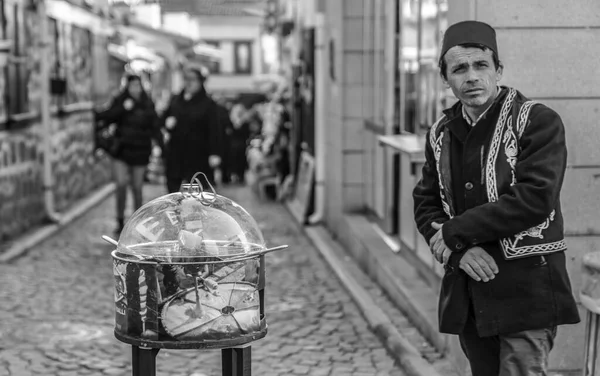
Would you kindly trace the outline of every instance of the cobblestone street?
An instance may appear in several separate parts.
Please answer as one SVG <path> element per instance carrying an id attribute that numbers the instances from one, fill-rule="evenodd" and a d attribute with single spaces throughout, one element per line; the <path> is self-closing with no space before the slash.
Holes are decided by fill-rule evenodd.
<path id="1" fill-rule="evenodd" d="M 115 197 L 111 197 L 83 217 L 10 264 L 0 265 L 0 376 L 50 375 L 54 376 L 131 375 L 131 348 L 119 342 L 113 336 L 114 309 L 111 247 L 99 237 L 103 234 L 111 235 L 115 225 L 113 214 Z M 360 376 L 375 375 L 398 376 L 403 375 L 378 339 L 370 330 L 346 291 L 295 224 L 285 208 L 277 203 L 261 202 L 249 189 L 227 188 L 219 192 L 238 202 L 252 214 L 262 229 L 268 245 L 290 244 L 291 250 L 269 254 L 267 258 L 266 310 L 269 332 L 266 338 L 252 345 L 253 375 L 332 375 Z M 186 351 L 160 350 L 157 360 L 158 375 L 181 376 L 221 376 L 220 351 Z M 145 200 L 164 194 L 162 185 L 145 187 Z"/>

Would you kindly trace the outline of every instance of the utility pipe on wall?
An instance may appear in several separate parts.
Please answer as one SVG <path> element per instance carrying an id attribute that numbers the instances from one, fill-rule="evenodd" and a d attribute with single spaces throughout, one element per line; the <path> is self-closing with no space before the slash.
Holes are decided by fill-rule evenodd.
<path id="1" fill-rule="evenodd" d="M 326 134 L 325 130 L 326 114 L 326 101 L 327 95 L 325 95 L 328 68 L 326 49 L 327 42 L 325 26 L 325 19 L 323 13 L 317 13 L 315 19 L 315 69 L 314 67 L 315 94 L 313 99 L 315 106 L 315 207 L 314 212 L 308 219 L 308 223 L 312 225 L 320 223 L 323 219 L 325 208 L 325 188 L 326 150 Z"/>
<path id="2" fill-rule="evenodd" d="M 52 169 L 52 159 L 53 155 L 52 140 L 52 128 L 50 108 L 50 70 L 48 52 L 49 43 L 48 38 L 48 20 L 46 10 L 45 0 L 41 0 L 36 3 L 37 7 L 37 11 L 40 18 L 39 22 L 40 44 L 39 48 L 40 54 L 40 72 L 41 107 L 40 109 L 41 117 L 43 152 L 43 179 L 44 201 L 47 218 L 53 222 L 60 222 L 62 217 L 55 211 L 54 198 L 54 185 Z"/>

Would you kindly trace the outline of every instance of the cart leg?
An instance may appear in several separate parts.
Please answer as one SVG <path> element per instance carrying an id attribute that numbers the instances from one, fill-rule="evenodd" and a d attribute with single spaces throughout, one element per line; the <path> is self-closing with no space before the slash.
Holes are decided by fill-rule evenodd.
<path id="1" fill-rule="evenodd" d="M 153 348 L 147 349 L 132 345 L 132 376 L 156 376 L 156 357 L 159 351 L 158 347 L 157 349 Z"/>
<path id="2" fill-rule="evenodd" d="M 222 376 L 251 376 L 251 346 L 244 347 L 222 349 Z"/>
<path id="3" fill-rule="evenodd" d="M 587 317 L 585 339 L 584 369 L 584 376 L 596 376 L 596 362 L 598 354 L 598 338 L 600 327 L 599 328 L 600 320 L 600 316 L 588 310 Z"/>

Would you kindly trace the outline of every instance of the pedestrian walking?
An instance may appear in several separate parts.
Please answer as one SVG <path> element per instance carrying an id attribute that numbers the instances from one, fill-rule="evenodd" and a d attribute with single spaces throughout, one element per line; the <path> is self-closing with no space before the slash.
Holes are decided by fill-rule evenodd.
<path id="1" fill-rule="evenodd" d="M 111 102 L 108 108 L 95 112 L 95 120 L 114 127 L 114 137 L 111 142 L 111 154 L 113 158 L 113 175 L 116 185 L 116 215 L 117 225 L 114 233 L 118 236 L 123 228 L 127 195 L 127 185 L 131 186 L 135 210 L 142 206 L 143 202 L 142 191 L 144 180 L 144 176 L 152 151 L 152 139 L 162 148 L 162 135 L 157 125 L 157 117 L 153 102 L 143 88 L 140 75 L 128 74 L 125 79 L 126 83 L 125 87 Z"/>
<path id="2" fill-rule="evenodd" d="M 474 376 L 518 376 L 547 375 L 547 363 L 558 325 L 573 324 L 580 321 L 566 268 L 563 218 L 561 213 L 560 196 L 567 160 L 564 126 L 559 115 L 547 106 L 532 101 L 513 88 L 499 85 L 504 68 L 499 59 L 495 30 L 484 22 L 466 21 L 449 26 L 444 36 L 439 64 L 442 79 L 459 100 L 429 129 L 426 140 L 426 159 L 421 178 L 414 190 L 415 218 L 419 230 L 429 244 L 436 260 L 445 266 L 439 302 L 440 332 L 458 335 Z"/>
<path id="3" fill-rule="evenodd" d="M 166 131 L 168 135 L 164 156 L 165 160 L 165 173 L 169 192 L 177 192 L 183 182 L 189 182 L 196 172 L 203 172 L 211 183 L 214 184 L 214 169 L 220 165 L 223 153 L 222 130 L 217 103 L 206 93 L 205 84 L 207 75 L 197 68 L 187 68 L 184 75 L 185 87 L 181 93 L 173 97 L 168 107 L 161 117 L 161 125 Z"/>

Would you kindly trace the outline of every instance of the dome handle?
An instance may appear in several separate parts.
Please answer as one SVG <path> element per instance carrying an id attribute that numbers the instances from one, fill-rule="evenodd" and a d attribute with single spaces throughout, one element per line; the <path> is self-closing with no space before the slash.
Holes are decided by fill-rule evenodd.
<path id="1" fill-rule="evenodd" d="M 209 206 L 215 202 L 217 197 L 217 194 L 214 188 L 211 184 L 206 175 L 202 172 L 198 172 L 193 175 L 190 183 L 194 183 L 198 184 L 199 188 L 199 194 L 191 194 L 198 199 L 204 206 Z M 211 191 L 213 195 L 209 198 L 207 198 L 203 195 L 204 191 L 204 187 L 200 181 L 198 177 L 199 175 L 203 176 Z"/>

